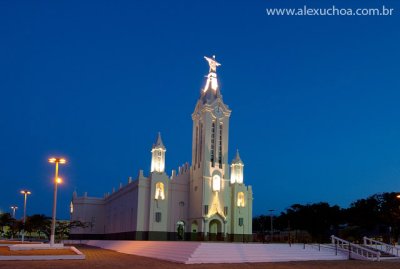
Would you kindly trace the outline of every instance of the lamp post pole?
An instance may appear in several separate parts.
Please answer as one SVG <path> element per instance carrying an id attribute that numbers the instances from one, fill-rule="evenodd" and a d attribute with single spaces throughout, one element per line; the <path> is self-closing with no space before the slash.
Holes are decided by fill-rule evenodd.
<path id="1" fill-rule="evenodd" d="M 10 207 L 12 210 L 12 218 L 15 219 L 16 211 L 18 208 L 17 206 L 12 206 Z M 13 239 L 14 232 L 12 229 L 11 234 L 11 239 Z"/>
<path id="2" fill-rule="evenodd" d="M 270 218 L 271 234 L 271 243 L 273 240 L 273 214 L 272 212 L 276 210 L 273 209 L 271 209 L 269 210 L 270 214 Z"/>
<path id="3" fill-rule="evenodd" d="M 55 168 L 54 187 L 54 197 L 53 201 L 52 220 L 51 229 L 50 242 L 50 246 L 53 247 L 55 243 L 55 230 L 56 218 L 57 198 L 57 188 L 59 183 L 61 183 L 61 179 L 59 179 L 58 174 L 59 163 L 64 164 L 66 163 L 66 160 L 62 158 L 50 158 L 49 161 L 51 163 L 55 163 Z"/>
<path id="4" fill-rule="evenodd" d="M 24 242 L 25 232 L 26 215 L 26 208 L 27 200 L 27 196 L 31 194 L 31 192 L 27 190 L 22 190 L 21 193 L 22 194 L 24 195 L 24 206 L 23 223 L 23 227 L 21 241 Z"/>
<path id="5" fill-rule="evenodd" d="M 400 199 L 400 193 L 397 193 L 396 198 L 399 199 Z M 399 241 L 399 237 L 397 238 L 393 239 Z M 400 209 L 400 206 L 399 207 Z"/>
<path id="6" fill-rule="evenodd" d="M 15 219 L 16 210 L 19 208 L 16 206 L 12 206 L 10 207 L 12 210 L 12 217 Z"/>

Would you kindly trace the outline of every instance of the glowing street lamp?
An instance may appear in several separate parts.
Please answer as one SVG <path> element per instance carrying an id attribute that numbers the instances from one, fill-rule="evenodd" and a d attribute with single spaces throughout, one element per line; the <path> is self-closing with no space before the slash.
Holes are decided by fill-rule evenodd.
<path id="1" fill-rule="evenodd" d="M 27 200 L 27 196 L 31 194 L 31 192 L 27 190 L 22 190 L 20 193 L 24 195 L 24 206 L 23 223 L 24 227 L 22 231 L 22 236 L 21 241 L 24 242 L 25 229 L 26 217 L 26 208 Z"/>
<path id="2" fill-rule="evenodd" d="M 12 216 L 15 220 L 15 216 L 16 210 L 19 208 L 17 206 L 13 206 L 9 207 L 12 209 Z"/>
<path id="3" fill-rule="evenodd" d="M 55 236 L 55 229 L 56 217 L 57 197 L 57 190 L 58 184 L 62 183 L 62 181 L 58 176 L 58 165 L 61 164 L 65 164 L 66 162 L 67 161 L 63 158 L 51 158 L 47 161 L 49 161 L 49 163 L 55 163 L 55 168 L 54 187 L 54 191 L 53 210 L 51 230 L 50 241 L 50 246 L 54 246 Z"/>

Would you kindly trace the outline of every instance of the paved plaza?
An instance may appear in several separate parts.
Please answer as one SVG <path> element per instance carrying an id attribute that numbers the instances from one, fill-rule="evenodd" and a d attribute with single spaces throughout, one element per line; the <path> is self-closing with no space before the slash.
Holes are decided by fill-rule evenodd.
<path id="1" fill-rule="evenodd" d="M 272 263 L 220 264 L 207 264 L 189 265 L 181 264 L 132 255 L 118 253 L 118 252 L 91 247 L 83 246 L 78 247 L 86 256 L 86 260 L 76 261 L 67 261 L 63 260 L 55 261 L 0 261 L 0 268 L 21 269 L 43 269 L 47 268 L 68 269 L 78 269 L 82 268 L 95 269 L 115 269 L 122 268 L 126 269 L 131 268 L 144 269 L 161 268 L 165 269 L 174 268 L 185 268 L 189 269 L 196 268 L 204 268 L 249 269 L 255 268 L 276 269 L 320 269 L 318 268 L 331 269 L 396 269 L 400 268 L 400 261 L 367 262 L 363 261 L 327 261 Z"/>

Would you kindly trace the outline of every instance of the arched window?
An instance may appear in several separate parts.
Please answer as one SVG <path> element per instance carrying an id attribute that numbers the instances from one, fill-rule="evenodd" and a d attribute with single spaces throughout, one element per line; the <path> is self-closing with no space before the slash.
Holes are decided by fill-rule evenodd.
<path id="1" fill-rule="evenodd" d="M 243 192 L 238 192 L 237 199 L 237 206 L 240 207 L 245 207 L 245 197 Z"/>
<path id="2" fill-rule="evenodd" d="M 213 191 L 217 191 L 216 192 L 220 191 L 221 185 L 221 179 L 219 175 L 214 175 L 212 179 L 212 187 Z"/>
<path id="3" fill-rule="evenodd" d="M 161 182 L 157 182 L 156 184 L 155 193 L 155 199 L 158 200 L 160 199 L 163 200 L 165 199 L 164 186 L 165 185 Z"/>
<path id="4" fill-rule="evenodd" d="M 215 161 L 215 154 L 214 156 L 215 152 L 215 122 L 212 122 L 211 135 L 211 143 L 210 154 L 210 158 L 211 166 L 214 167 Z"/>
<path id="5" fill-rule="evenodd" d="M 218 156 L 218 160 L 219 168 L 223 169 L 222 168 L 222 133 L 223 127 L 222 122 L 219 126 L 219 139 Z"/>

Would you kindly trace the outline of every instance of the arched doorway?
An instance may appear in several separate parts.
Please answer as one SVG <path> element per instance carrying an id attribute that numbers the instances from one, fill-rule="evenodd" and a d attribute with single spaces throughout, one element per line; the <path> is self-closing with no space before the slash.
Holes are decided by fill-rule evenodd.
<path id="1" fill-rule="evenodd" d="M 214 219 L 210 221 L 209 226 L 209 240 L 213 241 L 220 240 L 221 240 L 222 234 L 222 225 L 220 221 L 216 219 Z"/>
<path id="2" fill-rule="evenodd" d="M 191 225 L 191 232 L 193 233 L 197 233 L 198 231 L 198 225 L 197 221 L 193 221 Z"/>
<path id="3" fill-rule="evenodd" d="M 191 234 L 190 239 L 193 241 L 199 240 L 198 235 L 199 230 L 198 229 L 198 224 L 196 220 L 191 223 Z"/>
<path id="4" fill-rule="evenodd" d="M 184 240 L 185 230 L 185 223 L 181 220 L 177 222 L 176 225 L 177 239 L 180 240 Z"/>

